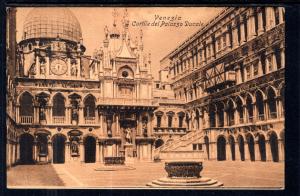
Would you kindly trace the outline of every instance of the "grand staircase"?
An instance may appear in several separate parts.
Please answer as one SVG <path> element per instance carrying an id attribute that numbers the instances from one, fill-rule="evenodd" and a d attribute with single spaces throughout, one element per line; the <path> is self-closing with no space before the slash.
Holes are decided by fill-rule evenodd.
<path id="1" fill-rule="evenodd" d="M 199 150 L 193 150 L 193 144 L 198 143 L 202 143 L 201 139 L 203 138 L 203 133 L 199 131 L 191 131 L 185 135 L 168 143 L 165 144 L 154 150 L 154 156 L 159 157 L 159 159 L 164 160 L 176 160 L 193 159 L 191 160 L 198 159 L 202 159 L 203 151 Z"/>

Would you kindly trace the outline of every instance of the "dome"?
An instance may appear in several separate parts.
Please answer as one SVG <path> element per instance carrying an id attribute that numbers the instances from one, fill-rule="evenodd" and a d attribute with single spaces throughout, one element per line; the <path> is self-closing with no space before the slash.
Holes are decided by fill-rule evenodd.
<path id="1" fill-rule="evenodd" d="M 59 38 L 68 40 L 76 42 L 79 42 L 82 37 L 81 27 L 77 19 L 74 15 L 69 9 L 65 8 L 33 8 L 29 13 L 26 18 L 24 23 L 23 34 L 23 40 L 34 38 L 55 38 L 59 37 Z"/>

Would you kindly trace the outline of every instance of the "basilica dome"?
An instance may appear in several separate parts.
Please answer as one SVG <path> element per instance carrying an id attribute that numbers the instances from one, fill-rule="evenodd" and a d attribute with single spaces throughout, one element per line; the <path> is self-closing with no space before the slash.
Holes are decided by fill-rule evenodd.
<path id="1" fill-rule="evenodd" d="M 81 27 L 77 19 L 73 13 L 69 9 L 65 8 L 33 8 L 29 13 L 26 18 L 24 23 L 23 34 L 23 40 L 35 38 L 55 38 L 59 37 L 59 38 L 75 42 L 79 42 L 82 37 Z"/>

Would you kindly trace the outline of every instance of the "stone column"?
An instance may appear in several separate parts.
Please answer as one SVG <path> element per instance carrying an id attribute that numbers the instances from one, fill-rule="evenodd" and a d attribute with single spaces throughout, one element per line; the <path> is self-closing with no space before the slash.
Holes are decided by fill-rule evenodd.
<path id="1" fill-rule="evenodd" d="M 117 113 L 115 114 L 116 124 L 116 135 L 120 136 L 118 135 L 120 135 L 120 131 L 119 118 L 119 114 Z"/>
<path id="2" fill-rule="evenodd" d="M 50 68 L 50 61 L 48 55 L 46 58 L 45 56 L 46 64 L 45 62 L 45 66 L 46 74 L 45 72 L 46 77 L 48 75 L 50 75 L 49 66 Z"/>
<path id="3" fill-rule="evenodd" d="M 246 41 L 245 32 L 246 24 L 245 26 L 245 21 L 242 21 L 240 25 L 240 43 L 241 45 L 245 43 Z"/>
<path id="4" fill-rule="evenodd" d="M 285 66 L 285 50 L 283 47 L 280 52 L 281 62 L 281 67 L 284 68 Z"/>
<path id="5" fill-rule="evenodd" d="M 83 125 L 81 124 L 85 124 L 84 119 L 84 114 L 83 110 L 84 106 L 81 104 L 80 103 L 79 110 L 79 117 L 78 124 Z"/>
<path id="6" fill-rule="evenodd" d="M 36 56 L 36 76 L 39 77 L 40 75 L 40 63 L 39 56 Z"/>
<path id="7" fill-rule="evenodd" d="M 38 154 L 37 143 L 35 140 L 33 147 L 34 147 L 33 151 L 34 150 L 33 156 L 34 162 L 38 162 Z"/>
<path id="8" fill-rule="evenodd" d="M 102 143 L 99 142 L 99 162 L 102 163 L 104 162 L 104 148 L 102 144 Z"/>
<path id="9" fill-rule="evenodd" d="M 255 161 L 260 161 L 261 159 L 261 155 L 260 154 L 258 141 L 254 141 L 254 145 L 255 143 L 254 147 L 255 153 L 254 151 L 255 155 Z"/>
<path id="10" fill-rule="evenodd" d="M 277 62 L 275 53 L 272 53 L 271 55 L 272 59 L 271 57 L 272 61 L 273 71 L 276 71 L 277 69 Z"/>
<path id="11" fill-rule="evenodd" d="M 239 144 L 237 140 L 235 143 L 235 158 L 237 161 L 241 161 L 241 156 L 239 146 Z"/>
<path id="12" fill-rule="evenodd" d="M 225 48 L 226 52 L 231 46 L 230 39 L 230 33 L 228 30 L 225 35 L 226 37 L 226 50 Z"/>
<path id="13" fill-rule="evenodd" d="M 99 113 L 100 117 L 100 135 L 103 136 L 105 135 L 105 133 L 103 121 L 103 113 Z"/>
<path id="14" fill-rule="evenodd" d="M 274 8 L 272 7 L 267 7 L 265 8 L 266 14 L 266 30 L 269 30 L 275 26 L 275 15 Z"/>
<path id="15" fill-rule="evenodd" d="M 284 9 L 286 8 L 282 7 L 278 7 L 277 10 L 278 8 L 279 18 L 279 24 L 283 23 L 284 21 L 284 17 L 283 19 L 284 15 L 283 17 L 284 13 Z"/>
<path id="16" fill-rule="evenodd" d="M 80 161 L 83 162 L 84 162 L 84 146 L 83 141 L 80 141 L 80 146 L 79 144 L 80 152 Z"/>
<path id="17" fill-rule="evenodd" d="M 285 154 L 284 143 L 283 139 L 279 139 L 278 142 L 278 149 L 279 157 L 279 161 L 284 161 L 285 159 Z"/>
<path id="18" fill-rule="evenodd" d="M 16 113 L 15 117 L 16 119 L 16 123 L 20 123 L 20 106 L 18 103 L 16 106 Z"/>
<path id="19" fill-rule="evenodd" d="M 52 142 L 48 140 L 48 162 L 51 163 L 52 163 L 53 158 L 52 155 L 53 157 L 52 143 Z"/>
<path id="20" fill-rule="evenodd" d="M 269 63 L 269 58 L 270 57 L 266 56 L 265 61 L 265 66 L 266 74 L 270 73 L 269 65 L 270 61 Z"/>
<path id="21" fill-rule="evenodd" d="M 251 159 L 248 145 L 247 138 L 244 142 L 244 149 L 245 161 L 251 161 Z"/>
<path id="22" fill-rule="evenodd" d="M 239 46 L 238 37 L 238 32 L 237 25 L 235 22 L 235 26 L 233 28 L 233 37 L 232 35 L 233 39 L 233 44 L 232 48 L 234 49 L 238 47 Z"/>
<path id="23" fill-rule="evenodd" d="M 247 39 L 248 41 L 254 38 L 256 34 L 255 29 L 255 22 L 254 13 L 255 15 L 253 8 L 249 8 L 251 9 L 250 12 L 247 22 L 248 32 L 248 37 Z M 261 23 L 262 25 L 262 20 Z"/>
<path id="24" fill-rule="evenodd" d="M 253 122 L 258 121 L 257 108 L 255 103 L 256 102 L 252 103 L 253 113 Z"/>
<path id="25" fill-rule="evenodd" d="M 67 60 L 67 68 L 68 66 L 67 74 L 69 78 L 71 75 L 71 60 L 69 57 Z"/>
<path id="26" fill-rule="evenodd" d="M 224 114 L 224 126 L 228 126 L 228 124 L 227 113 L 225 109 L 223 110 Z"/>
<path id="27" fill-rule="evenodd" d="M 76 65 L 78 70 L 77 74 L 77 78 L 80 78 L 81 76 L 81 71 L 80 58 L 78 58 L 76 59 L 77 65 Z"/>
<path id="28" fill-rule="evenodd" d="M 227 161 L 231 161 L 232 159 L 232 154 L 229 142 L 226 142 L 226 159 Z"/>
<path id="29" fill-rule="evenodd" d="M 68 140 L 65 144 L 65 162 L 68 163 L 71 161 L 70 145 L 70 143 Z"/>
<path id="30" fill-rule="evenodd" d="M 268 140 L 266 140 L 266 160 L 268 161 L 272 161 L 273 159 L 272 158 L 272 154 L 271 150 L 270 141 Z"/>
<path id="31" fill-rule="evenodd" d="M 263 8 L 259 8 L 258 11 L 258 35 L 260 35 L 264 32 L 263 19 L 263 13 L 261 13 L 265 10 Z"/>
<path id="32" fill-rule="evenodd" d="M 261 60 L 259 57 L 258 64 L 258 76 L 262 76 L 263 74 L 262 65 Z"/>

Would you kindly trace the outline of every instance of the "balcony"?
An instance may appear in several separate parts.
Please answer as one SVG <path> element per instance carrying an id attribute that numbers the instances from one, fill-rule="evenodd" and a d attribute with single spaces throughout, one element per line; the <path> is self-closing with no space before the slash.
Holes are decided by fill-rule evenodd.
<path id="1" fill-rule="evenodd" d="M 20 122 L 23 124 L 32 124 L 33 122 L 33 116 L 20 116 Z"/>
<path id="2" fill-rule="evenodd" d="M 271 112 L 270 115 L 270 119 L 276 119 L 277 117 L 277 112 Z"/>
<path id="3" fill-rule="evenodd" d="M 248 123 L 253 123 L 254 121 L 253 115 L 252 117 L 251 115 L 248 119 Z"/>
<path id="4" fill-rule="evenodd" d="M 96 124 L 96 120 L 95 117 L 85 117 L 85 124 L 93 125 Z"/>
<path id="5" fill-rule="evenodd" d="M 53 124 L 65 124 L 65 116 L 53 116 Z"/>
<path id="6" fill-rule="evenodd" d="M 259 122 L 260 121 L 264 121 L 265 119 L 265 115 L 263 114 L 259 114 L 258 117 Z"/>
<path id="7" fill-rule="evenodd" d="M 154 127 L 154 133 L 157 134 L 186 134 L 186 128 L 180 127 L 175 127 L 177 128 L 171 127 Z"/>
<path id="8" fill-rule="evenodd" d="M 119 98 L 102 98 L 104 99 L 100 99 L 99 103 L 101 103 L 98 105 L 124 105 L 141 106 L 152 106 L 153 104 L 153 100 L 151 99 L 137 99 Z"/>

